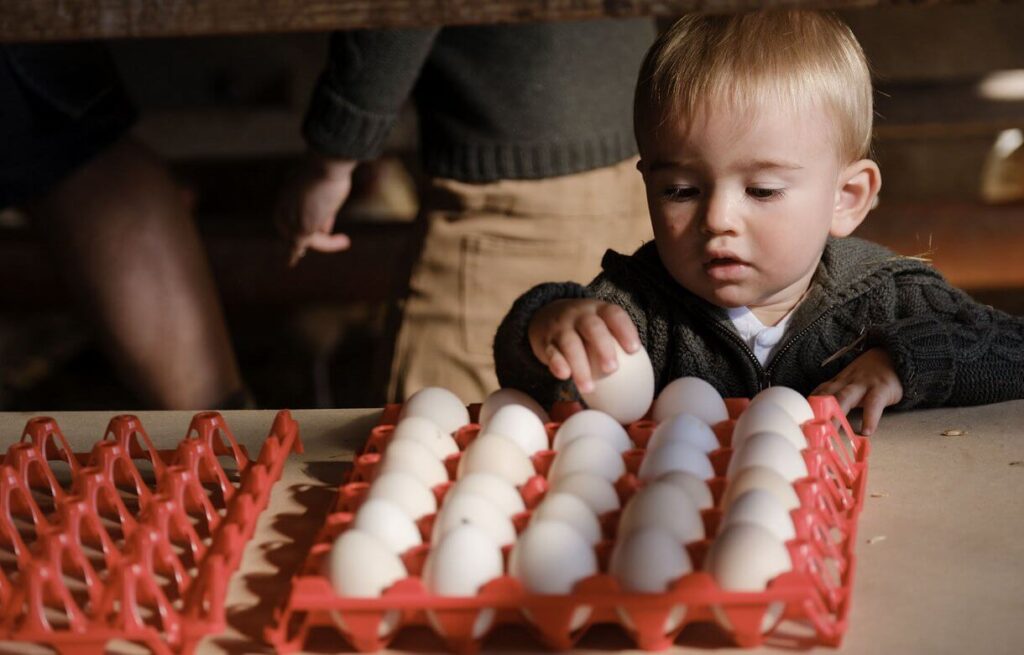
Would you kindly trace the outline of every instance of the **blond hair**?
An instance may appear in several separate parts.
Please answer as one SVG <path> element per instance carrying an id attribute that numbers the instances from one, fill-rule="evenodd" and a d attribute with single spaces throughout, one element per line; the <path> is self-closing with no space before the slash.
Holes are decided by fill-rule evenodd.
<path id="1" fill-rule="evenodd" d="M 634 130 L 642 151 L 644 137 L 668 119 L 691 119 L 702 106 L 707 110 L 719 102 L 739 111 L 750 111 L 774 102 L 795 110 L 807 107 L 810 100 L 831 113 L 837 125 L 835 146 L 848 163 L 869 155 L 873 117 L 871 75 L 863 51 L 847 25 L 829 13 L 796 10 L 770 10 L 731 16 L 688 15 L 675 23 L 649 50 L 640 71 L 634 106 Z"/>

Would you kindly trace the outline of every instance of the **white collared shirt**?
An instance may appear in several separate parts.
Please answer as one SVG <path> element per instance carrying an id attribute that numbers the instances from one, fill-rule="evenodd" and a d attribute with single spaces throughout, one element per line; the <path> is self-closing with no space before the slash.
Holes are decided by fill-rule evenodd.
<path id="1" fill-rule="evenodd" d="M 791 311 L 777 324 L 773 326 L 765 326 L 746 306 L 737 308 L 725 308 L 728 316 L 743 340 L 753 352 L 759 362 L 764 365 L 771 354 L 780 341 L 793 312 Z"/>

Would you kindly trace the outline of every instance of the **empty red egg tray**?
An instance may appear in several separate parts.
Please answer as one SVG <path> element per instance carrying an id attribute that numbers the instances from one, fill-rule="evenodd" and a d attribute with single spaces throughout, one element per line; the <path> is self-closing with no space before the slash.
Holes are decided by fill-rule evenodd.
<path id="1" fill-rule="evenodd" d="M 839 645 L 847 627 L 855 565 L 854 546 L 866 485 L 869 440 L 854 433 L 834 397 L 809 397 L 816 418 L 802 425 L 810 446 L 803 453 L 810 476 L 793 483 L 802 505 L 791 513 L 798 537 L 786 544 L 795 568 L 773 579 L 764 592 L 724 591 L 701 567 L 722 515 L 718 507 L 725 485 L 725 472 L 731 453 L 731 432 L 748 399 L 727 399 L 730 418 L 713 427 L 722 447 L 710 455 L 717 476 L 709 482 L 717 506 L 702 513 L 708 539 L 686 546 L 696 569 L 673 583 L 663 594 L 626 593 L 607 572 L 619 511 L 600 516 L 606 539 L 597 545 L 599 573 L 579 582 L 570 595 L 541 595 L 528 592 L 517 579 L 505 575 L 488 583 L 473 597 L 440 597 L 429 592 L 419 577 L 427 555 L 433 515 L 418 523 L 426 543 L 403 554 L 402 560 L 411 574 L 376 598 L 349 598 L 337 596 L 320 570 L 334 540 L 350 524 L 370 485 L 401 408 L 388 405 L 357 460 L 348 483 L 340 487 L 336 507 L 318 536 L 300 573 L 294 578 L 291 593 L 276 624 L 265 635 L 280 653 L 302 650 L 313 628 L 336 630 L 349 646 L 360 651 L 382 650 L 405 626 L 430 626 L 426 613 L 431 610 L 443 634 L 438 635 L 451 652 L 475 652 L 487 638 L 472 636 L 475 620 L 482 611 L 497 610 L 494 625 L 509 624 L 528 626 L 545 646 L 558 650 L 570 649 L 592 624 L 613 623 L 621 626 L 641 650 L 667 649 L 688 624 L 715 621 L 715 607 L 727 616 L 732 640 L 743 648 L 759 645 L 767 639 L 799 647 Z M 624 453 L 627 472 L 615 485 L 623 502 L 640 486 L 635 475 L 655 424 L 643 419 L 626 427 L 638 449 Z M 519 488 L 528 510 L 513 519 L 520 532 L 547 490 L 546 473 L 556 453 L 547 450 L 531 458 L 538 474 Z M 551 439 L 562 421 L 581 407 L 564 403 L 552 409 L 552 422 L 546 426 Z M 777 602 L 785 605 L 783 619 L 766 635 L 761 630 L 763 616 Z M 480 426 L 470 423 L 454 435 L 462 451 L 477 436 Z M 400 610 L 399 627 L 389 635 L 379 636 L 379 626 L 387 613 Z M 678 605 L 686 606 L 684 621 L 671 631 L 665 633 L 666 620 Z M 575 609 L 590 606 L 590 619 L 576 630 L 569 629 Z M 461 452 L 445 460 L 452 480 Z M 450 484 L 433 489 L 440 502 Z M 339 629 L 334 616 L 342 618 L 344 630 Z M 469 408 L 475 418 L 479 406 Z"/>
<path id="2" fill-rule="evenodd" d="M 138 418 L 127 414 L 112 418 L 102 439 L 88 453 L 74 453 L 53 418 L 40 417 L 29 420 L 19 443 L 9 446 L 0 469 L 0 597 L 0 640 L 34 642 L 71 655 L 103 653 L 109 640 L 123 640 L 143 644 L 156 654 L 190 653 L 201 638 L 226 628 L 225 599 L 228 579 L 235 570 L 289 452 L 301 452 L 298 426 L 288 411 L 278 412 L 258 457 L 254 461 L 234 437 L 219 412 L 196 413 L 183 440 L 172 450 L 156 450 Z"/>

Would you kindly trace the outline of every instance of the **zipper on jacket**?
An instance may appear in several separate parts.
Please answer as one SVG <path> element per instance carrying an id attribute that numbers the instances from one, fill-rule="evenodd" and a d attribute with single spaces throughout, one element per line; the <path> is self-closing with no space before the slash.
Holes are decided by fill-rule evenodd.
<path id="1" fill-rule="evenodd" d="M 717 317 L 698 304 L 697 307 L 709 319 L 709 323 L 718 331 L 738 346 L 741 351 L 745 354 L 750 362 L 754 367 L 757 377 L 757 390 L 758 392 L 771 385 L 771 381 L 769 371 L 758 361 L 756 356 L 745 341 L 718 321 Z"/>
<path id="2" fill-rule="evenodd" d="M 795 343 L 801 339 L 807 333 L 829 313 L 824 311 L 817 317 L 802 328 L 797 334 L 792 337 L 783 345 L 781 349 L 777 351 L 765 368 L 766 373 L 766 377 L 770 380 L 771 373 L 782 355 L 791 349 Z"/>

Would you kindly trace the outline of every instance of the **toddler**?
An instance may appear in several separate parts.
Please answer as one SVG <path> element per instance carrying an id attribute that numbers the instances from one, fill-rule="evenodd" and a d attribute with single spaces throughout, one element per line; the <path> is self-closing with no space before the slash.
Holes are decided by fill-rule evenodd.
<path id="1" fill-rule="evenodd" d="M 646 346 L 654 368 L 657 390 L 680 376 L 698 376 L 711 382 L 724 396 L 751 396 L 769 385 L 786 385 L 804 393 L 834 394 L 845 411 L 863 407 L 862 433 L 872 434 L 884 408 L 982 404 L 1024 396 L 1024 321 L 973 301 L 927 264 L 850 236 L 869 212 L 882 184 L 879 168 L 869 157 L 873 110 L 870 74 L 862 50 L 847 26 L 829 14 L 805 11 L 769 11 L 732 16 L 689 16 L 680 20 L 653 45 L 642 66 L 635 97 L 634 124 L 655 239 L 628 257 L 609 250 L 602 260 L 602 273 L 586 287 L 571 283 L 546 283 L 533 288 L 517 300 L 497 331 L 494 354 L 500 384 L 521 389 L 546 403 L 592 389 L 592 375 L 616 370 L 615 340 L 629 353 Z"/>

